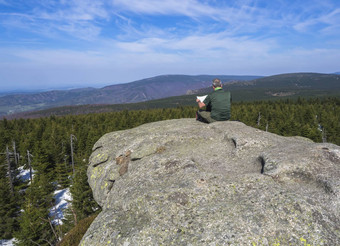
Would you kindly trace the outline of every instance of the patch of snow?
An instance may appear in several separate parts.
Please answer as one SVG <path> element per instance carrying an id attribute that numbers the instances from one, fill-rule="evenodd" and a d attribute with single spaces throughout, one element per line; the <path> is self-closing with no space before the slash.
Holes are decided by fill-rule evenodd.
<path id="1" fill-rule="evenodd" d="M 72 199 L 71 192 L 70 194 L 69 188 L 65 188 L 67 189 L 57 190 L 54 192 L 54 196 L 56 203 L 54 207 L 50 209 L 50 216 L 52 219 L 53 224 L 57 225 L 61 225 L 63 223 L 62 220 L 63 218 L 64 220 L 64 210 L 68 208 L 68 204 Z"/>
<path id="2" fill-rule="evenodd" d="M 15 238 L 7 240 L 5 239 L 0 239 L 0 246 L 14 246 Z"/>
<path id="3" fill-rule="evenodd" d="M 19 175 L 18 173 L 17 178 L 23 181 L 24 182 L 30 180 L 30 171 L 28 169 L 24 169 L 24 167 L 22 166 L 18 168 L 19 172 Z M 32 170 L 32 176 L 34 176 L 34 170 Z"/>

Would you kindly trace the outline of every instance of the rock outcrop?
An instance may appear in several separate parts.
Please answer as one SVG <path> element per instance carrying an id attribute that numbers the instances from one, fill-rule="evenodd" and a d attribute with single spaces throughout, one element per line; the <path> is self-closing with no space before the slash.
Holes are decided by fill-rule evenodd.
<path id="1" fill-rule="evenodd" d="M 250 245 L 340 245 L 340 147 L 332 144 L 318 144 L 301 137 L 284 137 L 249 127 L 240 122 L 217 122 L 209 125 L 197 122 L 193 119 L 179 119 L 146 124 L 133 129 L 108 133 L 98 140 L 93 149 L 88 169 L 89 182 L 93 190 L 94 197 L 103 209 L 83 237 L 81 245 Z"/>

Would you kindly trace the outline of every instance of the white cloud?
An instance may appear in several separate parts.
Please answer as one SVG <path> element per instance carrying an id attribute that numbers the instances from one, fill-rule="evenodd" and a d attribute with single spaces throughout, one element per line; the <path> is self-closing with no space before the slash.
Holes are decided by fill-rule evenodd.
<path id="1" fill-rule="evenodd" d="M 67 34 L 71 37 L 87 40 L 94 40 L 101 32 L 100 22 L 109 20 L 110 16 L 108 13 L 104 2 L 99 1 L 81 0 L 71 0 L 69 1 L 62 1 L 59 3 L 52 1 L 44 1 L 37 4 L 32 4 L 32 8 L 24 12 L 7 12 L 0 14 L 0 18 L 2 15 L 2 25 L 7 29 L 25 30 L 29 32 L 34 33 L 43 37 L 52 37 L 60 39 L 64 39 L 63 35 Z"/>
<path id="2" fill-rule="evenodd" d="M 74 0 L 56 2 L 44 0 L 43 5 L 36 5 L 30 13 L 9 13 L 13 18 L 6 22 L 19 29 L 23 28 L 48 37 L 53 37 L 63 39 L 63 33 L 82 40 L 94 41 L 101 36 L 103 27 L 116 19 L 116 25 L 112 30 L 111 36 L 122 39 L 152 37 L 160 37 L 164 35 L 179 36 L 184 34 L 187 29 L 190 36 L 196 32 L 211 33 L 224 29 L 230 35 L 266 35 L 279 32 L 280 29 L 293 27 L 300 32 L 308 31 L 310 27 L 321 23 L 325 23 L 324 31 L 335 31 L 339 26 L 339 8 L 330 12 L 326 10 L 334 9 L 333 5 L 321 4 L 326 9 L 324 14 L 320 16 L 311 15 L 316 6 L 303 6 L 298 3 L 275 2 L 267 3 L 265 7 L 258 5 L 264 1 L 247 0 L 237 1 L 232 4 L 222 1 L 175 0 L 166 0 L 162 1 L 154 0 L 112 0 L 110 5 L 108 1 Z M 152 16 L 178 16 L 192 18 L 184 23 L 173 23 L 172 28 L 156 27 L 157 23 L 148 22 L 147 15 Z M 145 22 L 140 23 L 134 19 L 133 13 L 138 14 Z"/>
<path id="3" fill-rule="evenodd" d="M 300 32 L 322 32 L 326 33 L 331 34 L 330 30 L 339 32 L 340 26 L 340 8 L 334 8 L 334 6 L 326 3 L 319 5 L 312 5 L 314 6 L 306 9 L 301 14 L 297 16 L 294 22 L 293 28 Z M 316 12 L 316 6 L 319 8 Z"/>
<path id="4" fill-rule="evenodd" d="M 327 24 L 329 25 L 321 31 L 324 33 L 327 34 L 335 35 L 333 34 L 339 35 L 340 31 L 340 8 L 338 8 L 326 15 L 321 17 L 320 20 L 321 21 Z"/>
<path id="5" fill-rule="evenodd" d="M 90 1 L 88 0 L 84 1 L 76 0 L 71 1 L 67 1 L 63 6 L 59 6 L 60 8 L 54 11 L 42 11 L 36 8 L 34 16 L 38 17 L 36 19 L 41 19 L 49 21 L 48 23 L 49 29 L 61 31 L 75 37 L 86 40 L 93 40 L 98 37 L 101 32 L 101 27 L 96 23 L 96 19 L 107 20 L 109 16 L 104 6 L 104 4 L 99 1 Z"/>
<path id="6" fill-rule="evenodd" d="M 101 85 L 128 82 L 161 74 L 240 74 L 269 75 L 290 72 L 331 72 L 339 70 L 337 62 L 340 58 L 340 50 L 314 49 L 310 50 L 304 49 L 296 49 L 277 54 L 270 53 L 272 43 L 258 43 L 247 40 L 224 40 L 227 44 L 236 47 L 228 49 L 223 47 L 222 42 L 212 46 L 208 44 L 210 39 L 206 38 L 206 49 L 195 50 L 194 48 L 188 52 L 177 50 L 177 52 L 157 52 L 156 48 L 144 40 L 144 52 L 129 51 L 125 49 L 115 49 L 117 44 L 95 51 L 77 52 L 69 50 L 47 50 L 43 51 L 33 50 L 18 50 L 15 55 L 21 58 L 21 62 L 0 62 L 1 81 L 6 83 L 1 83 L 1 89 L 14 83 L 18 86 L 29 88 L 45 88 L 52 85 L 84 87 L 88 85 Z M 189 49 L 190 41 L 181 39 L 176 45 L 184 49 Z M 160 45 L 167 48 L 168 43 L 164 40 L 160 40 Z M 194 36 L 191 40 L 195 40 Z M 215 51 L 213 47 L 217 47 Z"/>
<path id="7" fill-rule="evenodd" d="M 119 42 L 115 41 L 99 43 L 96 49 L 84 51 L 76 51 L 64 49 L 56 50 L 51 49 L 41 50 L 18 49 L 8 50 L 0 50 L 0 54 L 7 54 L 7 59 L 0 59 L 8 61 L 0 63 L 1 81 L 9 80 L 18 82 L 23 81 L 43 81 L 41 87 L 44 83 L 71 84 L 81 87 L 98 82 L 107 84 L 127 82 L 160 74 L 182 73 L 187 74 L 244 74 L 267 75 L 288 72 L 313 71 L 318 72 L 327 72 L 338 71 L 337 62 L 340 58 L 340 49 L 294 49 L 281 52 L 273 52 L 280 48 L 274 39 L 254 40 L 246 37 L 238 38 L 227 37 L 224 33 L 201 36 L 191 36 L 173 39 L 149 38 L 142 39 L 135 42 Z M 8 57 L 13 56 L 11 63 Z"/>
<path id="8" fill-rule="evenodd" d="M 294 71 L 308 71 L 325 72 L 338 71 L 339 49 L 339 38 L 340 9 L 336 7 L 335 1 L 327 0 L 321 2 L 312 0 L 308 6 L 304 2 L 294 1 L 242 0 L 238 1 L 190 0 L 113 0 L 109 1 L 99 0 L 62 0 L 58 1 L 31 1 L 32 7 L 24 11 L 0 13 L 0 24 L 9 38 L 0 37 L 0 85 L 12 82 L 31 81 L 45 83 L 94 83 L 98 81 L 105 83 L 126 82 L 159 74 L 181 73 L 190 74 L 251 74 L 264 75 Z M 24 31 L 24 35 L 18 39 L 17 30 Z M 165 16 L 164 26 L 156 23 Z M 7 2 L 0 0 L 0 5 Z M 289 43 L 289 47 L 284 44 Z"/>
<path id="9" fill-rule="evenodd" d="M 60 4 L 57 5 L 53 3 L 47 8 L 38 7 L 34 8 L 34 15 L 40 18 L 47 20 L 62 21 L 60 20 L 66 21 L 70 21 L 74 22 L 81 21 L 91 21 L 97 18 L 101 19 L 105 19 L 110 18 L 105 7 L 104 2 L 100 1 L 80 0 L 70 0 L 68 1 L 64 1 Z"/>
<path id="10" fill-rule="evenodd" d="M 165 0 L 161 1 L 155 0 L 132 0 L 128 1 L 120 0 L 113 0 L 112 2 L 114 7 L 118 8 L 123 11 L 129 11 L 141 14 L 171 15 L 175 14 L 179 15 L 183 15 L 192 17 L 203 16 L 201 15 L 210 16 L 215 16 L 213 15 L 219 12 L 214 8 L 207 4 L 204 4 L 199 1 L 195 0 Z"/>

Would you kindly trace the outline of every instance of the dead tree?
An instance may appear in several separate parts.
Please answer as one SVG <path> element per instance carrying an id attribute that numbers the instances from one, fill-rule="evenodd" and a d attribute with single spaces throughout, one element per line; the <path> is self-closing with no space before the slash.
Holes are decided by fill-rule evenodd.
<path id="1" fill-rule="evenodd" d="M 325 128 L 322 128 L 322 139 L 323 143 L 327 143 L 327 136 Z"/>
<path id="2" fill-rule="evenodd" d="M 13 152 L 15 164 L 16 165 L 15 168 L 17 168 L 19 164 L 19 158 L 18 154 L 16 150 L 16 145 L 14 139 L 13 141 Z"/>
<path id="3" fill-rule="evenodd" d="M 47 222 L 49 223 L 51 230 L 53 233 L 56 239 L 56 243 L 57 242 L 61 241 L 58 239 L 60 238 L 57 234 L 52 223 L 51 219 L 49 217 L 46 219 L 42 217 L 39 217 L 42 221 Z M 56 245 L 51 242 L 45 239 L 42 240 L 46 241 L 49 245 L 53 246 L 54 245 Z"/>
<path id="4" fill-rule="evenodd" d="M 71 149 L 71 159 L 73 174 L 73 179 L 75 175 L 74 159 L 74 151 L 73 144 L 73 140 L 77 140 L 77 138 L 72 134 L 70 135 Z"/>
<path id="5" fill-rule="evenodd" d="M 68 157 L 69 156 L 65 154 L 65 149 L 64 142 L 62 142 L 62 153 L 61 151 L 60 155 L 63 156 L 64 164 L 67 171 L 68 168 L 67 161 Z"/>
<path id="6" fill-rule="evenodd" d="M 9 151 L 8 145 L 6 145 L 6 152 L 4 153 L 0 153 L 1 154 L 5 155 L 7 164 L 4 165 L 8 167 L 6 168 L 8 172 L 8 177 L 10 188 L 11 195 L 14 195 L 14 182 L 13 175 L 14 175 L 12 170 L 13 170 L 11 158 L 14 157 L 15 159 L 17 155 Z"/>
<path id="7" fill-rule="evenodd" d="M 6 157 L 7 163 L 8 175 L 10 186 L 10 191 L 13 196 L 14 193 L 14 189 L 12 175 L 10 156 L 10 152 L 9 151 L 8 146 L 6 146 Z"/>
<path id="8" fill-rule="evenodd" d="M 33 182 L 32 175 L 32 170 L 31 161 L 30 157 L 33 157 L 34 156 L 30 154 L 29 150 L 27 150 L 27 154 L 28 164 L 30 172 L 30 182 L 32 183 Z"/>
<path id="9" fill-rule="evenodd" d="M 258 117 L 257 121 L 257 125 L 260 126 L 261 115 L 260 111 Z"/>

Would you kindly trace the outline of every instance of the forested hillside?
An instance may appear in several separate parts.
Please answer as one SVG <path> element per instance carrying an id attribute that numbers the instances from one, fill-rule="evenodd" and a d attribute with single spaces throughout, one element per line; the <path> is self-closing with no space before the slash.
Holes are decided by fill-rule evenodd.
<path id="1" fill-rule="evenodd" d="M 13 117 L 12 114 L 41 110 L 48 114 L 51 108 L 59 107 L 57 111 L 69 110 L 75 112 L 80 111 L 84 113 L 96 110 L 106 111 L 109 106 L 111 108 L 140 109 L 153 107 L 159 104 L 159 108 L 166 107 L 170 104 L 186 105 L 195 103 L 194 95 L 199 94 L 205 94 L 211 92 L 211 80 L 216 77 L 220 78 L 224 85 L 224 88 L 232 92 L 234 101 L 273 100 L 283 98 L 296 99 L 299 97 L 320 97 L 327 96 L 338 97 L 340 94 L 340 76 L 335 74 L 303 73 L 292 73 L 290 74 L 283 74 L 265 77 L 251 76 L 209 75 L 199 75 L 195 76 L 183 75 L 166 75 L 158 76 L 124 84 L 118 84 L 105 87 L 99 89 L 91 88 L 85 88 L 69 90 L 50 91 L 33 94 L 15 95 L 9 95 L 0 97 L 0 116 Z"/>
<path id="2" fill-rule="evenodd" d="M 90 216 L 100 209 L 94 202 L 91 191 L 87 183 L 86 168 L 94 143 L 103 135 L 109 132 L 131 128 L 149 122 L 178 118 L 194 118 L 197 107 L 188 106 L 173 108 L 123 111 L 80 115 L 57 116 L 35 119 L 0 120 L 0 127 L 0 164 L 0 190 L 1 194 L 0 207 L 0 239 L 16 237 L 19 245 L 54 245 L 75 225 L 82 219 Z M 297 135 L 307 137 L 316 142 L 329 142 L 340 145 L 340 98 L 328 98 L 326 99 L 310 99 L 246 102 L 232 103 L 232 120 L 239 120 L 248 125 L 285 136 L 293 136 Z M 54 204 L 53 190 L 70 187 L 73 199 L 72 203 L 62 226 L 54 225 L 49 211 Z M 18 169 L 20 165 L 33 170 L 33 180 L 24 182 L 17 178 Z"/>
<path id="3" fill-rule="evenodd" d="M 225 83 L 223 88 L 232 92 L 234 101 L 243 101 L 287 99 L 297 99 L 300 97 L 308 98 L 323 97 L 340 97 L 340 76 L 333 74 L 305 73 L 294 73 L 290 74 L 283 74 L 265 77 L 249 81 L 243 81 L 232 83 Z M 206 94 L 210 92 L 212 88 L 204 88 L 193 91 L 194 94 Z"/>
<path id="4" fill-rule="evenodd" d="M 174 96 L 184 95 L 190 90 L 207 87 L 211 85 L 211 80 L 218 76 L 216 75 L 199 75 L 195 76 L 185 75 L 163 75 L 123 84 L 116 84 L 97 89 L 98 88 L 83 88 L 68 90 L 57 90 L 35 93 L 9 95 L 0 97 L 0 116 L 7 115 L 18 112 L 22 112 L 71 105 L 100 104 L 119 104 L 139 102 Z M 260 76 L 243 76 L 223 75 L 217 75 L 224 81 L 223 82 L 250 80 L 262 77 Z"/>

